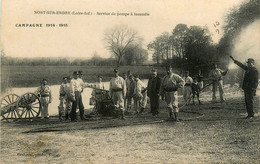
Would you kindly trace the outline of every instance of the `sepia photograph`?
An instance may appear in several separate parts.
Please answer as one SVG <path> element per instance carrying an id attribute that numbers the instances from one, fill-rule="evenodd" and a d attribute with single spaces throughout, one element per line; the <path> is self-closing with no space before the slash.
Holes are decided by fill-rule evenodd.
<path id="1" fill-rule="evenodd" d="M 260 53 L 260 0 L 101 0 L 97 1 L 91 0 L 0 0 L 0 37 L 1 65 L 0 110 L 0 163 L 6 164 L 15 163 L 48 163 L 121 164 L 208 163 L 260 163 L 260 87 L 259 83 Z"/>

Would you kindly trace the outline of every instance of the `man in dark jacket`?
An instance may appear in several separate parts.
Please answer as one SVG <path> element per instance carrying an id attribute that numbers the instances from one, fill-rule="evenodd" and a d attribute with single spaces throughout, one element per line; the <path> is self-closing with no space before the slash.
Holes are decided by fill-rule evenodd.
<path id="1" fill-rule="evenodd" d="M 155 116 L 159 114 L 159 110 L 158 112 L 159 106 L 159 95 L 161 83 L 161 80 L 159 76 L 158 78 L 157 71 L 156 69 L 152 69 L 152 77 L 149 79 L 147 89 L 147 94 L 150 99 L 151 112 L 153 116 Z"/>
<path id="2" fill-rule="evenodd" d="M 246 107 L 248 115 L 246 118 L 252 119 L 254 117 L 253 102 L 253 96 L 257 95 L 256 94 L 256 89 L 258 85 L 258 72 L 254 66 L 255 62 L 254 59 L 250 58 L 249 58 L 247 62 L 247 66 L 236 60 L 231 56 L 230 56 L 231 58 L 234 62 L 236 64 L 240 67 L 246 71 L 244 77 L 242 88 L 244 91 L 244 92 Z"/>

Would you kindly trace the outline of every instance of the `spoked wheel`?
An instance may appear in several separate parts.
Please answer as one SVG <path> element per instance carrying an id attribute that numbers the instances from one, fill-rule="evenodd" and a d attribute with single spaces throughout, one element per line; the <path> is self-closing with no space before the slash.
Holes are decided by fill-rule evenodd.
<path id="1" fill-rule="evenodd" d="M 1 108 L 1 114 L 2 118 L 7 120 L 8 121 L 10 119 L 15 119 L 15 120 L 19 118 L 19 114 L 17 109 L 16 107 L 16 103 L 19 98 L 19 96 L 15 94 L 9 94 L 7 95 L 1 99 L 0 110 Z"/>
<path id="2" fill-rule="evenodd" d="M 25 94 L 21 96 L 17 102 L 17 108 L 19 112 L 19 118 L 32 119 L 38 117 L 40 113 L 41 109 L 41 104 L 38 96 L 33 93 L 25 93 Z"/>

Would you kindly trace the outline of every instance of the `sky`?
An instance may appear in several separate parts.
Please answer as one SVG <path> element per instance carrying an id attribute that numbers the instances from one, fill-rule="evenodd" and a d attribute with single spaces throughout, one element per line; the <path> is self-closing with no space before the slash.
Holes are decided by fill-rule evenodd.
<path id="1" fill-rule="evenodd" d="M 92 57 L 95 51 L 100 56 L 106 58 L 110 57 L 110 52 L 106 49 L 104 39 L 104 34 L 106 30 L 122 24 L 127 25 L 131 28 L 135 29 L 143 39 L 145 49 L 147 44 L 155 39 L 155 37 L 165 32 L 171 33 L 175 26 L 181 22 L 190 26 L 195 25 L 208 27 L 216 44 L 222 35 L 221 25 L 223 25 L 225 16 L 230 9 L 240 4 L 245 0 L 150 0 L 98 0 L 32 0 L 2 0 L 1 5 L 1 46 L 6 56 L 17 57 L 67 57 L 88 58 Z M 117 16 L 97 15 L 97 12 L 118 13 L 148 13 L 150 16 Z M 42 27 L 16 27 L 20 24 L 42 24 Z M 73 12 L 91 12 L 93 15 L 74 15 Z M 57 10 L 70 12 L 70 14 L 56 14 Z M 59 27 L 58 24 L 67 24 L 69 27 Z M 55 27 L 46 27 L 46 24 L 55 24 Z M 47 14 L 47 11 L 51 13 L 55 12 L 55 14 Z M 217 21 L 220 25 L 215 27 Z M 219 29 L 219 33 L 215 30 Z"/>

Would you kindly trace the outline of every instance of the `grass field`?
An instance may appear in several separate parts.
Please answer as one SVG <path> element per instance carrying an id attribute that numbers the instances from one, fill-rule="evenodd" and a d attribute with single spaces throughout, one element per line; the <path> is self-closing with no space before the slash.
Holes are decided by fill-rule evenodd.
<path id="1" fill-rule="evenodd" d="M 60 84 L 63 76 L 72 76 L 73 71 L 79 71 L 79 70 L 83 71 L 83 80 L 86 82 L 96 82 L 98 74 L 103 77 L 103 81 L 109 81 L 113 75 L 113 66 L 85 66 L 87 67 L 81 66 L 25 66 L 2 66 L 2 81 L 1 79 L 2 88 L 7 87 L 29 87 L 38 86 L 43 77 L 44 78 L 48 79 L 50 85 Z M 119 69 L 121 75 L 129 70 L 134 74 L 139 74 L 141 78 L 147 78 L 150 76 L 150 72 L 151 66 L 125 66 Z M 159 68 L 159 73 L 164 75 L 164 68 Z"/>
<path id="2" fill-rule="evenodd" d="M 165 102 L 160 102 L 160 115 L 157 117 L 152 117 L 147 108 L 141 116 L 126 116 L 126 120 L 107 118 L 93 117 L 86 121 L 73 123 L 69 122 L 59 122 L 57 117 L 53 117 L 49 120 L 45 121 L 35 120 L 31 122 L 29 121 L 13 122 L 9 123 L 1 121 L 1 146 L 0 163 L 89 163 L 147 163 L 151 164 L 160 163 L 260 163 L 260 117 L 258 116 L 252 120 L 242 119 L 245 115 L 243 96 L 233 98 L 227 98 L 227 102 L 222 104 L 220 103 L 213 104 L 203 101 L 203 105 L 187 106 L 181 109 L 180 113 L 181 123 L 163 121 L 168 117 Z M 256 97 L 256 108 L 259 108 L 259 97 Z"/>

